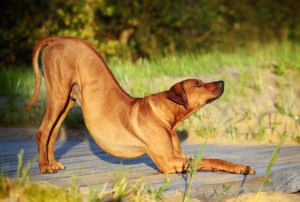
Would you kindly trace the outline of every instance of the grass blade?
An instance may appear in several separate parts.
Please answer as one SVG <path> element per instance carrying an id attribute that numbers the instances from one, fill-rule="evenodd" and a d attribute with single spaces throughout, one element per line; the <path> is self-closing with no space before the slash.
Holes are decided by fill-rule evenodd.
<path id="1" fill-rule="evenodd" d="M 193 177 L 194 175 L 197 171 L 199 166 L 200 166 L 204 152 L 205 152 L 207 143 L 207 140 L 206 140 L 200 152 L 200 148 L 196 154 L 194 154 L 194 159 L 192 162 L 189 158 L 189 165 L 190 169 L 188 172 L 188 176 L 183 198 L 183 202 L 188 202 L 190 199 L 192 185 L 193 181 Z"/>

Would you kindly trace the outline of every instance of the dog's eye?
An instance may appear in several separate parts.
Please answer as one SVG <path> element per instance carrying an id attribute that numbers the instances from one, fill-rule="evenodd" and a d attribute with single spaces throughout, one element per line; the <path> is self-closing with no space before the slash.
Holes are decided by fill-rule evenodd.
<path id="1" fill-rule="evenodd" d="M 196 82 L 196 83 L 195 87 L 199 87 L 197 88 L 202 87 L 202 82 Z"/>

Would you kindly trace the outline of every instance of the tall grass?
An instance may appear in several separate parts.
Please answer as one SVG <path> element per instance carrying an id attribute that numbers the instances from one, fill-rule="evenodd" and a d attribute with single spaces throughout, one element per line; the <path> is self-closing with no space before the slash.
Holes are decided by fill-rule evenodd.
<path id="1" fill-rule="evenodd" d="M 272 179 L 268 177 L 270 176 L 269 175 L 273 166 L 275 163 L 280 151 L 280 149 L 285 141 L 287 137 L 287 133 L 285 131 L 282 135 L 280 140 L 276 146 L 272 154 L 271 159 L 265 172 L 264 179 L 255 197 L 254 202 L 257 201 L 258 194 L 262 191 L 262 189 L 270 183 Z"/>
<path id="2" fill-rule="evenodd" d="M 190 200 L 190 199 L 192 188 L 193 179 L 194 175 L 197 171 L 201 163 L 203 155 L 206 149 L 207 141 L 204 144 L 204 145 L 201 150 L 201 152 L 199 149 L 198 153 L 194 154 L 194 158 L 193 160 L 189 159 L 188 158 L 189 170 L 187 174 L 187 179 L 185 188 L 183 196 L 183 202 L 189 202 Z"/>
<path id="3" fill-rule="evenodd" d="M 0 176 L 0 200 L 2 196 L 3 198 L 8 197 L 13 200 L 15 196 L 11 194 L 10 190 L 13 189 L 19 189 L 25 186 L 26 183 L 28 183 L 30 170 L 33 164 L 36 160 L 37 159 L 36 157 L 31 160 L 27 161 L 27 163 L 26 165 L 23 161 L 24 150 L 23 149 L 18 153 L 17 157 L 18 161 L 16 174 L 15 179 L 13 182 L 7 178 L 6 179 L 5 173 L 2 173 Z"/>
<path id="4" fill-rule="evenodd" d="M 211 51 L 209 52 L 203 51 L 191 53 L 186 53 L 159 59 L 154 59 L 152 60 L 141 58 L 136 61 L 113 59 L 109 62 L 109 65 L 117 79 L 123 85 L 125 89 L 129 87 L 128 84 L 134 81 L 139 84 L 153 78 L 165 76 L 172 77 L 194 76 L 199 77 L 202 75 L 209 75 L 214 73 L 218 70 L 221 70 L 225 67 L 234 67 L 241 68 L 250 67 L 254 68 L 269 67 L 275 68 L 277 67 L 285 69 L 293 69 L 300 72 L 300 45 L 287 42 L 279 44 L 275 43 L 250 49 L 240 48 L 233 52 L 222 52 L 218 50 Z M 34 86 L 34 79 L 33 72 L 31 68 L 9 66 L 0 69 L 0 83 L 1 87 L 0 92 L 0 96 L 20 96 L 29 98 L 32 94 Z M 149 92 L 140 91 L 135 92 L 139 92 L 133 96 L 141 96 Z M 136 91 L 132 89 L 126 89 L 132 92 Z M 147 82 L 144 86 L 150 85 Z M 150 90 L 157 89 L 156 87 Z"/>
<path id="5" fill-rule="evenodd" d="M 15 67 L 11 66 L 4 68 L 0 69 L 1 74 L 0 77 L 0 95 L 3 96 L 9 96 L 29 98 L 29 94 L 30 96 L 33 91 L 34 85 L 34 78 L 32 69 L 27 67 Z"/>
<path id="6" fill-rule="evenodd" d="M 109 63 L 109 65 L 114 74 L 125 89 L 137 96 L 143 96 L 151 91 L 156 90 L 158 86 L 147 88 L 151 79 L 164 76 L 173 77 L 200 77 L 204 75 L 210 75 L 226 67 L 230 67 L 243 68 L 247 67 L 258 68 L 265 67 L 289 69 L 293 69 L 300 72 L 300 45 L 293 44 L 289 42 L 280 44 L 270 44 L 266 46 L 260 46 L 254 49 L 247 49 L 241 48 L 233 52 L 222 52 L 217 50 L 209 52 L 201 51 L 202 52 L 187 53 L 158 59 L 150 60 L 141 58 L 134 62 L 127 60 L 112 59 Z M 25 98 L 30 98 L 34 88 L 34 79 L 33 72 L 31 68 L 9 66 L 0 69 L 0 83 L 1 87 L 0 92 L 0 96 L 21 96 Z M 143 90 L 138 90 L 134 88 L 143 87 Z M 170 86 L 163 85 L 162 88 L 165 89 Z M 42 96 L 44 96 L 44 89 L 42 89 Z"/>
<path id="7" fill-rule="evenodd" d="M 26 165 L 23 163 L 23 159 L 24 151 L 22 148 L 19 153 L 17 157 L 18 157 L 18 163 L 16 175 L 17 180 L 17 184 L 18 186 L 22 185 L 29 180 L 29 176 L 30 170 L 33 164 L 37 159 L 37 157 L 33 158 L 33 159 L 28 161 Z"/>

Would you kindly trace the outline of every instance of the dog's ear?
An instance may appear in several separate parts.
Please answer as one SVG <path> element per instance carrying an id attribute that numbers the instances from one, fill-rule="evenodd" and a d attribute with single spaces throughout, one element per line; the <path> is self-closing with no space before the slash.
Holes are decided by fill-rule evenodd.
<path id="1" fill-rule="evenodd" d="M 186 109 L 188 106 L 188 101 L 186 93 L 184 89 L 183 82 L 181 82 L 172 86 L 168 92 L 167 90 L 167 98 L 178 104 L 183 105 Z"/>

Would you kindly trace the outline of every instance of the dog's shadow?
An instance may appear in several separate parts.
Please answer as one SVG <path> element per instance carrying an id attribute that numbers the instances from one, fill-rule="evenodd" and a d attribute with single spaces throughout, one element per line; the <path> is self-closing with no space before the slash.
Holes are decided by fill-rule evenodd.
<path id="1" fill-rule="evenodd" d="M 120 165 L 122 162 L 122 165 L 128 165 L 145 164 L 150 167 L 158 171 L 159 172 L 158 168 L 157 167 L 153 161 L 146 155 L 136 158 L 130 159 L 126 159 L 115 157 L 101 150 L 91 138 L 86 137 L 80 140 L 72 141 L 65 141 L 55 152 L 57 159 L 61 159 L 66 152 L 67 152 L 77 145 L 79 145 L 84 139 L 88 139 L 89 148 L 93 154 L 103 161 L 113 164 Z M 180 131 L 177 131 L 177 132 L 180 142 L 184 141 L 188 136 L 188 132 L 184 130 Z"/>
<path id="2" fill-rule="evenodd" d="M 145 164 L 150 167 L 156 170 L 157 170 L 157 168 L 156 166 L 150 158 L 146 155 L 136 158 L 129 159 L 119 158 L 111 155 L 105 152 L 98 147 L 95 142 L 91 139 L 89 139 L 89 145 L 90 149 L 93 153 L 96 156 L 103 161 L 113 164 L 119 165 L 121 164 L 126 166 L 129 165 Z"/>

